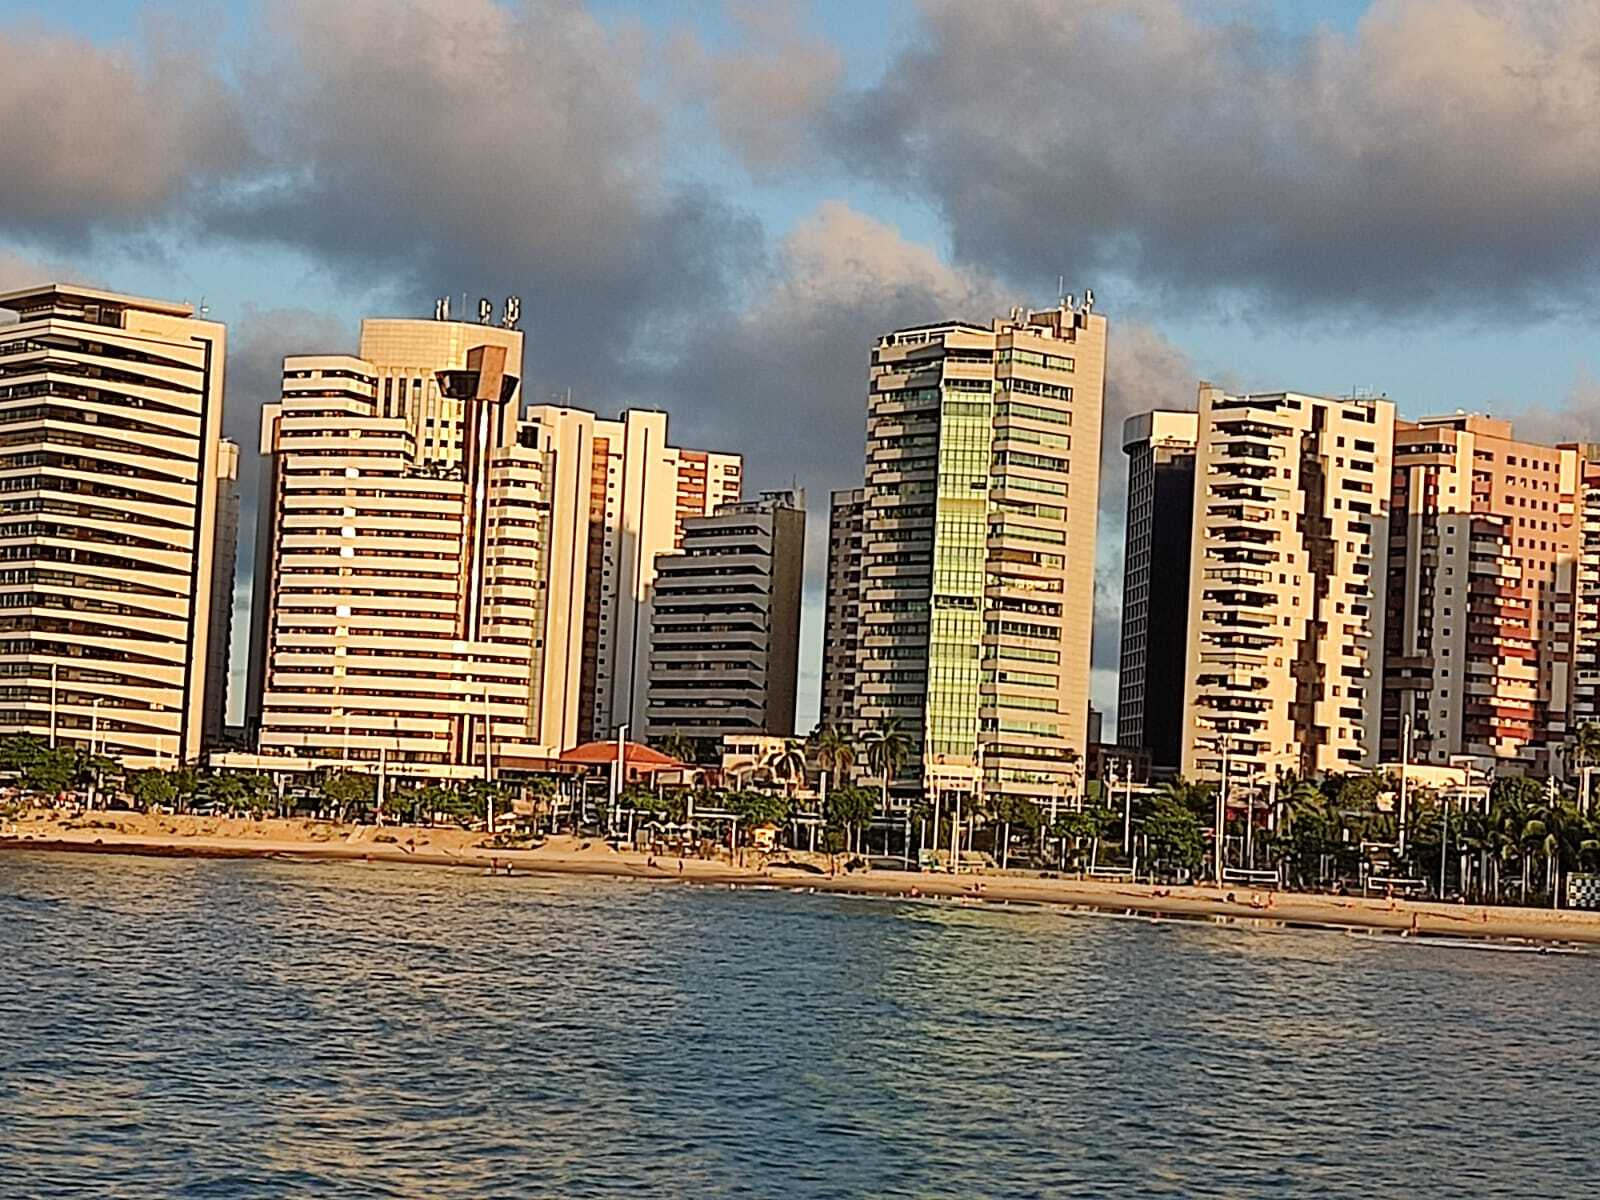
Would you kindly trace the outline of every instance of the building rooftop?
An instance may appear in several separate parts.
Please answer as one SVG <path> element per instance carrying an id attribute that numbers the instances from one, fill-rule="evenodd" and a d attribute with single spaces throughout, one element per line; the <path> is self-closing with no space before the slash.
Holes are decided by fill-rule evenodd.
<path id="1" fill-rule="evenodd" d="M 30 287 L 0 293 L 0 310 L 10 310 L 28 317 L 35 317 L 47 311 L 70 317 L 81 316 L 84 307 L 94 305 L 116 309 L 130 309 L 180 317 L 194 317 L 194 306 L 184 302 L 172 302 L 128 295 L 70 283 L 44 283 Z"/>

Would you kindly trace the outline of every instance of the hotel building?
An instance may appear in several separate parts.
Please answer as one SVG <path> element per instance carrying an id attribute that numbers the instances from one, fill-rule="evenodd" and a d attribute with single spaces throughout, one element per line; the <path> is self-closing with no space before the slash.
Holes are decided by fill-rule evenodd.
<path id="1" fill-rule="evenodd" d="M 0 329 L 0 619 L 0 734 L 25 734 L 104 753 L 136 768 L 196 761 L 205 726 L 225 352 L 224 327 L 195 317 L 193 307 L 54 283 L 0 295 L 0 307 L 18 318 Z"/>
<path id="2" fill-rule="evenodd" d="M 860 652 L 862 548 L 866 493 L 860 488 L 834 491 L 831 495 L 825 602 L 824 653 L 821 677 L 820 723 L 843 732 L 852 729 L 856 704 L 856 666 Z"/>
<path id="3" fill-rule="evenodd" d="M 1153 768 L 1175 772 L 1181 764 L 1191 541 L 1198 414 L 1191 411 L 1151 411 L 1127 418 L 1123 432 L 1123 451 L 1129 457 L 1117 736 L 1119 747 L 1146 753 Z"/>
<path id="4" fill-rule="evenodd" d="M 1386 399 L 1333 399 L 1286 392 L 1234 396 L 1202 383 L 1199 394 L 1184 700 L 1183 774 L 1190 779 L 1257 779 L 1290 768 L 1303 777 L 1368 768 L 1377 762 L 1385 614 L 1384 599 L 1394 408 Z"/>
<path id="5" fill-rule="evenodd" d="M 981 769 L 986 792 L 1041 800 L 1072 790 L 1086 748 L 1097 498 L 1107 320 L 1090 308 L 1066 304 L 1041 311 L 1017 310 L 986 325 L 954 321 L 899 330 L 881 337 L 872 351 L 860 568 L 860 648 L 855 668 L 856 734 L 896 720 L 914 745 L 895 790 L 916 796 L 939 768 Z"/>
<path id="6" fill-rule="evenodd" d="M 794 733 L 800 612 L 805 542 L 804 492 L 764 492 L 758 500 L 723 504 L 711 515 L 684 518 L 680 549 L 657 556 L 652 594 L 647 709 L 643 731 L 652 743 L 673 735 L 719 743 L 725 735 L 756 734 L 787 738 Z"/>
<path id="7" fill-rule="evenodd" d="M 1567 730 L 1575 664 L 1581 675 L 1594 650 L 1573 637 L 1573 599 L 1584 543 L 1579 455 L 1574 447 L 1556 448 L 1515 440 L 1510 422 L 1460 414 L 1397 424 L 1394 436 L 1392 520 L 1389 553 L 1382 741 L 1384 761 L 1400 761 L 1409 725 L 1411 761 L 1439 763 L 1466 756 L 1480 769 L 1523 771 L 1534 767 L 1541 748 L 1560 746 Z"/>

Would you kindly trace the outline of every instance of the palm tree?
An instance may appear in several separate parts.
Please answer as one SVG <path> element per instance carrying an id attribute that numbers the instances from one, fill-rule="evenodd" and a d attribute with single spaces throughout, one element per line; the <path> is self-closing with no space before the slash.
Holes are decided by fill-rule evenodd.
<path id="1" fill-rule="evenodd" d="M 828 772 L 830 783 L 842 786 L 855 762 L 855 749 L 848 735 L 832 724 L 828 724 L 819 728 L 811 737 L 811 747 L 820 768 Z"/>
<path id="2" fill-rule="evenodd" d="M 805 743 L 799 739 L 788 738 L 767 755 L 763 765 L 776 777 L 785 780 L 789 795 L 793 795 L 796 783 L 805 779 L 807 765 L 805 751 Z"/>
<path id="3" fill-rule="evenodd" d="M 1581 781 L 1583 776 L 1582 768 L 1595 766 L 1600 763 L 1600 722 L 1588 721 L 1579 726 L 1572 734 L 1567 747 L 1569 760 L 1578 767 Z M 1580 781 L 1579 803 L 1584 805 L 1588 801 L 1587 789 Z"/>
<path id="4" fill-rule="evenodd" d="M 882 808 L 888 809 L 888 789 L 890 777 L 899 772 L 911 750 L 910 738 L 901 730 L 899 718 L 889 717 L 877 728 L 867 732 L 862 739 L 867 765 L 881 780 Z"/>
<path id="5" fill-rule="evenodd" d="M 660 740 L 654 748 L 683 764 L 695 764 L 698 758 L 698 752 L 693 742 L 681 734 L 674 733 Z"/>

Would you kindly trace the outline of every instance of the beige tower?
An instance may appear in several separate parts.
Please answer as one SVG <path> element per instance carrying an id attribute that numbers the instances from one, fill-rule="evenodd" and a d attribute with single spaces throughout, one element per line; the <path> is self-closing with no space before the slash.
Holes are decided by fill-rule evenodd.
<path id="1" fill-rule="evenodd" d="M 194 762 L 201 751 L 206 699 L 225 352 L 224 327 L 194 317 L 192 307 L 67 285 L 45 285 L 0 295 L 0 309 L 16 313 L 18 321 L 0 327 L 0 418 L 6 430 L 0 465 L 6 500 L 0 514 L 6 569 L 0 580 L 0 670 L 9 679 L 0 713 L 0 734 L 32 734 L 57 744 L 101 750 L 135 768 Z"/>
<path id="2" fill-rule="evenodd" d="M 257 610 L 264 653 L 259 741 L 262 752 L 320 760 L 378 760 L 428 767 L 461 767 L 539 748 L 542 706 L 547 507 L 544 456 L 524 442 L 517 419 L 522 336 L 514 331 L 445 321 L 364 322 L 362 347 L 382 358 L 331 356 L 286 358 L 282 401 L 263 412 L 262 450 L 268 457 L 270 569 L 258 583 Z"/>
<path id="3" fill-rule="evenodd" d="M 1047 801 L 1074 788 L 1086 748 L 1099 464 L 1107 324 L 1104 316 L 1069 302 L 1040 312 L 1015 311 L 986 325 L 951 322 L 900 330 L 880 338 L 872 356 L 861 558 L 860 648 L 856 671 L 856 731 L 864 734 L 896 718 L 916 748 L 898 784 L 902 794 L 919 794 L 929 766 L 983 768 L 985 791 Z"/>
<path id="4" fill-rule="evenodd" d="M 1333 399 L 1286 392 L 1233 396 L 1204 383 L 1199 392 L 1182 771 L 1190 779 L 1264 780 L 1281 768 L 1304 776 L 1372 767 L 1377 759 L 1384 634 L 1384 580 L 1395 407 L 1385 399 Z"/>

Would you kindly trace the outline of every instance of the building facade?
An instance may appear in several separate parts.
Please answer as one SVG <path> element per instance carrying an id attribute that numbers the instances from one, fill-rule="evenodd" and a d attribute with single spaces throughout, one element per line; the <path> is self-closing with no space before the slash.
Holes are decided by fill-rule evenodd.
<path id="1" fill-rule="evenodd" d="M 454 322 L 364 322 L 361 356 L 302 356 L 285 359 L 282 401 L 263 411 L 262 450 L 269 462 L 262 502 L 270 569 L 257 579 L 257 642 L 262 648 L 259 748 L 264 756 L 427 765 L 487 763 L 489 756 L 536 750 L 541 736 L 547 525 L 544 457 L 516 420 L 521 366 L 520 333 Z M 419 345 L 440 354 L 429 363 Z"/>
<path id="2" fill-rule="evenodd" d="M 0 295 L 0 308 L 17 314 L 17 322 L 0 327 L 0 572 L 0 733 L 35 735 L 56 744 L 98 750 L 135 768 L 196 762 L 204 735 L 217 511 L 218 451 L 224 388 L 225 332 L 221 325 L 194 317 L 193 307 L 54 283 Z"/>
<path id="3" fill-rule="evenodd" d="M 1189 579 L 1198 414 L 1190 411 L 1157 411 L 1133 415 L 1124 424 L 1123 449 L 1129 460 L 1117 724 L 1117 744 L 1124 749 L 1145 752 L 1152 768 L 1175 772 L 1182 760 L 1184 672 L 1186 668 Z"/>
<path id="4" fill-rule="evenodd" d="M 866 492 L 860 488 L 835 491 L 831 493 L 819 720 L 821 725 L 846 732 L 853 727 L 856 701 L 856 666 L 860 652 L 862 547 Z"/>
<path id="5" fill-rule="evenodd" d="M 986 792 L 1045 800 L 1074 787 L 1086 748 L 1097 498 L 1107 321 L 1090 307 L 1065 302 L 1053 309 L 1014 312 L 987 325 L 952 322 L 900 330 L 879 338 L 871 362 L 861 559 L 860 646 L 856 669 L 856 734 L 867 734 L 893 721 L 911 740 L 913 752 L 894 787 L 900 795 L 920 795 L 927 777 L 949 770 L 980 770 Z"/>
<path id="6" fill-rule="evenodd" d="M 1478 769 L 1523 771 L 1534 767 L 1541 751 L 1560 746 L 1568 728 L 1575 649 L 1572 604 L 1584 539 L 1578 451 L 1515 440 L 1509 421 L 1459 414 L 1397 424 L 1394 438 L 1392 523 L 1388 557 L 1387 640 L 1382 737 L 1384 761 L 1410 760 L 1443 764 L 1464 756 Z"/>
<path id="7" fill-rule="evenodd" d="M 713 515 L 684 518 L 680 549 L 657 556 L 652 596 L 647 709 L 644 731 L 651 743 L 673 736 L 714 743 L 727 735 L 752 734 L 787 737 L 794 733 L 801 592 L 804 569 L 805 517 L 804 492 L 764 492 L 757 501 L 722 504 Z"/>
<path id="8" fill-rule="evenodd" d="M 1573 665 L 1571 675 L 1570 727 L 1574 731 L 1585 724 L 1600 721 L 1600 443 L 1576 443 L 1571 446 L 1577 458 L 1578 485 L 1577 502 L 1581 540 L 1573 574 L 1572 604 L 1573 620 Z"/>
<path id="9" fill-rule="evenodd" d="M 208 640 L 204 739 L 207 746 L 215 745 L 222 737 L 226 724 L 230 684 L 231 650 L 240 507 L 239 486 L 239 446 L 230 439 L 221 439 L 218 446 L 216 492 L 216 515 L 212 561 L 212 581 Z"/>
<path id="10" fill-rule="evenodd" d="M 1376 763 L 1383 668 L 1385 577 L 1395 407 L 1383 398 L 1332 399 L 1287 392 L 1233 396 L 1204 383 L 1199 393 L 1184 702 L 1183 775 L 1192 779 L 1262 780 L 1280 769 L 1304 776 L 1360 770 Z"/>
<path id="11" fill-rule="evenodd" d="M 714 512 L 720 505 L 738 501 L 742 490 L 742 458 L 735 454 L 681 449 L 668 444 L 666 413 L 630 409 L 613 421 L 562 405 L 533 405 L 527 410 L 526 423 L 564 441 L 569 471 L 555 481 L 552 495 L 553 563 L 567 565 L 565 579 L 551 584 L 561 594 L 561 612 L 581 613 L 577 626 L 562 624 L 562 644 L 579 648 L 562 663 L 574 676 L 563 684 L 576 721 L 570 745 L 613 736 L 624 723 L 641 732 L 645 727 L 649 671 L 650 629 L 649 611 L 658 557 L 681 546 L 685 520 Z M 580 551 L 574 544 L 581 528 L 584 544 Z"/>

